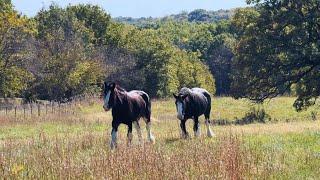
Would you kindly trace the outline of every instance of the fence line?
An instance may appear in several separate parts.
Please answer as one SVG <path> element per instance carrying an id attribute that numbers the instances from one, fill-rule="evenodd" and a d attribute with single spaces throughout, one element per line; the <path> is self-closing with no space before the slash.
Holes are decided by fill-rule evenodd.
<path id="1" fill-rule="evenodd" d="M 48 115 L 75 115 L 77 108 L 78 107 L 82 105 L 87 105 L 90 103 L 99 99 L 99 96 L 95 94 L 90 94 L 92 95 L 84 95 L 80 96 L 72 97 L 70 101 L 62 103 L 54 101 L 39 101 L 31 103 L 24 104 L 18 105 L 11 104 L 9 105 L 0 105 L 0 117 L 14 118 L 16 119 L 21 118 L 25 119 L 31 117 L 44 117 Z"/>

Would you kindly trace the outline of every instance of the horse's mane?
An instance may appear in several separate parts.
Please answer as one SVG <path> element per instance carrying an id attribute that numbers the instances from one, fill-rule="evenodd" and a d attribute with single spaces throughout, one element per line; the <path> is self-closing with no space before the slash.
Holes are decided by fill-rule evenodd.
<path id="1" fill-rule="evenodd" d="M 121 92 L 125 92 L 127 91 L 123 88 L 119 86 L 121 85 L 116 84 L 116 89 Z"/>
<path id="2" fill-rule="evenodd" d="M 179 91 L 179 95 L 190 95 L 192 92 L 190 88 L 184 87 L 180 89 L 182 90 Z"/>

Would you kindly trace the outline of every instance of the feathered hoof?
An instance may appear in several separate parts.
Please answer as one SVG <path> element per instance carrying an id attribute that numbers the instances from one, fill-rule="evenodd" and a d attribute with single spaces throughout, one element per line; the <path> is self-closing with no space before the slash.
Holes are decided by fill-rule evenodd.
<path id="1" fill-rule="evenodd" d="M 211 138 L 216 136 L 213 132 L 209 131 L 207 134 L 208 137 Z"/>
<path id="2" fill-rule="evenodd" d="M 189 134 L 182 134 L 181 137 L 183 139 L 190 139 L 190 138 Z"/>
<path id="3" fill-rule="evenodd" d="M 117 147 L 117 143 L 112 141 L 111 141 L 110 145 L 110 149 L 113 150 L 115 150 Z"/>
<path id="4" fill-rule="evenodd" d="M 155 139 L 152 135 L 149 139 L 149 141 L 151 144 L 155 144 Z"/>

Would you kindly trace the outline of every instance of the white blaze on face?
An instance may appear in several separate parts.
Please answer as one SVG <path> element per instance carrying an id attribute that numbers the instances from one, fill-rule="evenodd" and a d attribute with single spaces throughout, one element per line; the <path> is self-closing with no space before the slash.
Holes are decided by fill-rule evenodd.
<path id="1" fill-rule="evenodd" d="M 104 108 L 108 108 L 109 98 L 110 100 L 111 91 L 108 91 L 104 99 Z"/>
<path id="2" fill-rule="evenodd" d="M 176 107 L 177 107 L 178 117 L 179 119 L 183 119 L 183 106 L 182 102 L 177 102 Z"/>

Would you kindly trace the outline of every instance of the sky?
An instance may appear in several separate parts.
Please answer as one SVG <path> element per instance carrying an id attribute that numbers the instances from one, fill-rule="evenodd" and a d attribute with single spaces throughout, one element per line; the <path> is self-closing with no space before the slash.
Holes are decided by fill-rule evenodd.
<path id="1" fill-rule="evenodd" d="M 157 0 L 159 1 L 151 0 L 91 0 L 93 1 L 85 0 L 29 0 L 31 1 L 23 0 L 12 0 L 16 10 L 27 16 L 34 16 L 41 8 L 46 8 L 53 2 L 63 7 L 67 6 L 69 4 L 89 3 L 91 4 L 100 5 L 105 10 L 113 17 L 123 16 L 126 17 L 135 17 L 133 18 L 142 17 L 162 17 L 167 15 L 180 13 L 182 11 L 187 11 L 189 12 L 195 9 L 217 10 L 222 9 L 229 9 L 238 7 L 242 7 L 246 6 L 245 0 Z"/>

